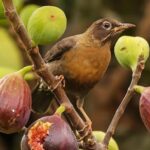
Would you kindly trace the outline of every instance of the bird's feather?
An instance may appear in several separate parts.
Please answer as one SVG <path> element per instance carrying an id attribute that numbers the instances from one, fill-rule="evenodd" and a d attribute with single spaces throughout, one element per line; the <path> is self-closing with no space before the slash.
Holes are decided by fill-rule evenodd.
<path id="1" fill-rule="evenodd" d="M 74 37 L 70 37 L 66 38 L 60 41 L 49 50 L 46 54 L 44 58 L 46 62 L 50 62 L 61 59 L 61 58 L 66 51 L 68 51 L 74 47 L 76 43 L 76 38 Z"/>

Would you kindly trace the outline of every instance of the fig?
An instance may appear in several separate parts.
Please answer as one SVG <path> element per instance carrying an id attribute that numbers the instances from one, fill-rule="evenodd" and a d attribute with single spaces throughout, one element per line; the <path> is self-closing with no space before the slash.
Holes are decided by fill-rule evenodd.
<path id="1" fill-rule="evenodd" d="M 13 0 L 13 2 L 18 12 L 20 10 L 23 5 L 24 1 L 25 0 Z M 4 10 L 2 2 L 2 0 L 0 0 L 0 19 L 4 19 L 5 17 Z"/>
<path id="2" fill-rule="evenodd" d="M 50 44 L 55 41 L 59 38 L 61 37 L 64 32 L 66 28 L 67 20 L 65 15 L 63 11 L 60 9 L 56 7 L 52 6 L 44 6 L 39 8 L 34 11 L 29 19 L 27 27 L 29 33 L 32 39 L 35 44 L 43 45 Z"/>
<path id="3" fill-rule="evenodd" d="M 147 58 L 148 60 L 149 54 L 149 45 L 148 43 L 144 38 L 140 37 L 124 36 L 123 36 L 119 38 L 115 45 L 115 51 L 114 49 L 115 55 L 117 59 L 121 66 L 126 67 L 132 69 L 133 72 L 136 68 L 139 56 L 142 55 L 144 56 L 144 61 L 146 62 Z"/>
<path id="4" fill-rule="evenodd" d="M 31 91 L 28 85 L 24 79 L 23 78 L 24 70 L 21 71 L 12 73 L 7 75 L 0 79 L 0 132 L 8 134 L 14 133 L 19 131 L 24 127 L 28 120 L 30 115 L 31 109 Z"/>
<path id="5" fill-rule="evenodd" d="M 55 114 L 51 116 L 46 116 L 41 118 L 33 123 L 28 129 L 26 133 L 24 135 L 21 142 L 21 150 L 76 150 L 80 149 L 78 147 L 77 141 L 71 129 L 67 123 L 62 119 L 60 115 L 56 114 Z"/>
<path id="6" fill-rule="evenodd" d="M 0 28 L 0 67 L 4 67 L 9 68 L 14 70 L 18 70 L 22 68 L 23 64 L 23 59 L 21 53 L 14 40 L 8 33 L 4 28 Z"/>
<path id="7" fill-rule="evenodd" d="M 34 4 L 32 4 L 25 6 L 22 10 L 21 9 L 20 16 L 26 28 L 27 28 L 28 21 L 33 12 L 38 8 L 39 8 L 39 6 Z"/>
<path id="8" fill-rule="evenodd" d="M 135 90 L 139 93 L 141 94 L 139 105 L 139 107 L 140 115 L 144 124 L 149 132 L 150 132 L 150 87 L 148 87 L 136 86 Z"/>
<path id="9" fill-rule="evenodd" d="M 98 142 L 102 142 L 103 138 L 104 140 L 105 132 L 99 131 L 93 131 L 93 135 L 94 135 L 97 141 Z M 111 139 L 108 146 L 108 150 L 119 150 L 119 148 L 117 143 L 112 137 Z"/>

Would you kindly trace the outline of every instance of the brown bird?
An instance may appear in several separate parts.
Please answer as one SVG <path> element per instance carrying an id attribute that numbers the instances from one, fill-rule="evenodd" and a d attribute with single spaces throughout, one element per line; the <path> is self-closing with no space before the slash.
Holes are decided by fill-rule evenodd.
<path id="1" fill-rule="evenodd" d="M 87 121 L 88 119 L 82 108 L 84 98 L 87 94 L 94 86 L 103 76 L 109 64 L 111 57 L 111 51 L 110 53 L 111 44 L 115 37 L 124 30 L 135 26 L 136 25 L 125 23 L 121 23 L 115 20 L 106 18 L 95 21 L 84 33 L 65 38 L 59 42 L 55 45 L 46 53 L 45 58 L 46 63 L 48 63 L 49 69 L 54 75 L 63 75 L 65 79 L 65 85 L 66 91 L 71 101 L 73 97 L 79 99 L 77 104 Z"/>

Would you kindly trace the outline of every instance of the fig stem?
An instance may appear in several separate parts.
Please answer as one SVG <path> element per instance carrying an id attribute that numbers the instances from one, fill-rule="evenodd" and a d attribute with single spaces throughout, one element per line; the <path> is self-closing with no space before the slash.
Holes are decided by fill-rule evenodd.
<path id="1" fill-rule="evenodd" d="M 66 109 L 66 108 L 63 104 L 61 105 L 57 108 L 57 109 L 55 113 L 56 114 L 60 116 L 62 115 L 62 114 Z"/>
<path id="2" fill-rule="evenodd" d="M 142 94 L 145 88 L 145 87 L 137 85 L 134 86 L 134 91 L 140 94 Z"/>
<path id="3" fill-rule="evenodd" d="M 33 70 L 33 66 L 31 65 L 29 66 L 27 66 L 18 71 L 18 73 L 24 77 L 25 77 L 25 75 L 29 72 Z"/>

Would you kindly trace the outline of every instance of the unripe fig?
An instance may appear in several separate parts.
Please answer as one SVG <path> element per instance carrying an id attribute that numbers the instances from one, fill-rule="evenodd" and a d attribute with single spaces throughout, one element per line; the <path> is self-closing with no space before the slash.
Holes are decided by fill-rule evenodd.
<path id="1" fill-rule="evenodd" d="M 60 9 L 56 7 L 52 6 L 43 6 L 34 11 L 30 18 L 28 22 L 28 27 L 27 25 L 28 31 L 32 39 L 35 43 L 36 44 L 44 45 L 49 44 L 55 41 L 59 38 L 61 37 L 64 32 L 66 28 L 66 24 L 67 20 L 65 15 L 63 11 Z"/>
<path id="2" fill-rule="evenodd" d="M 9 68 L 15 70 L 16 70 L 20 69 L 23 65 L 23 61 L 21 53 L 14 40 L 8 33 L 5 29 L 1 28 L 0 29 L 0 67 L 4 67 Z"/>
<path id="3" fill-rule="evenodd" d="M 140 93 L 141 93 L 140 101 L 139 106 L 140 113 L 142 120 L 144 124 L 150 133 L 150 87 L 148 87 L 136 86 L 136 91 Z"/>
<path id="4" fill-rule="evenodd" d="M 104 138 L 105 134 L 105 132 L 99 131 L 93 131 L 93 134 L 98 142 L 102 142 Z M 111 138 L 108 146 L 108 150 L 119 150 L 119 148 L 117 142 L 112 138 Z"/>
<path id="5" fill-rule="evenodd" d="M 115 55 L 117 59 L 120 64 L 121 65 L 125 67 L 130 68 L 131 68 L 133 72 L 134 71 L 137 65 L 138 59 L 141 54 L 142 56 L 143 54 L 144 58 L 145 63 L 149 56 L 149 45 L 148 43 L 144 38 L 140 37 L 124 36 L 123 36 L 119 38 L 115 45 Z"/>
<path id="6" fill-rule="evenodd" d="M 19 131 L 24 127 L 28 120 L 30 115 L 31 109 L 31 93 L 30 89 L 28 85 L 20 73 L 21 72 L 14 72 L 16 73 L 9 74 L 0 79 L 0 132 L 2 132 L 8 134 L 14 133 Z"/>
<path id="7" fill-rule="evenodd" d="M 31 125 L 23 137 L 21 143 L 21 150 L 78 150 L 78 145 L 75 137 L 70 127 L 69 126 L 59 115 L 55 114 L 51 116 L 46 116 L 38 120 Z"/>
<path id="8" fill-rule="evenodd" d="M 20 13 L 20 16 L 26 28 L 27 28 L 28 21 L 33 12 L 38 8 L 39 8 L 39 6 L 34 4 L 30 4 L 32 5 L 28 5 L 23 8 Z"/>

